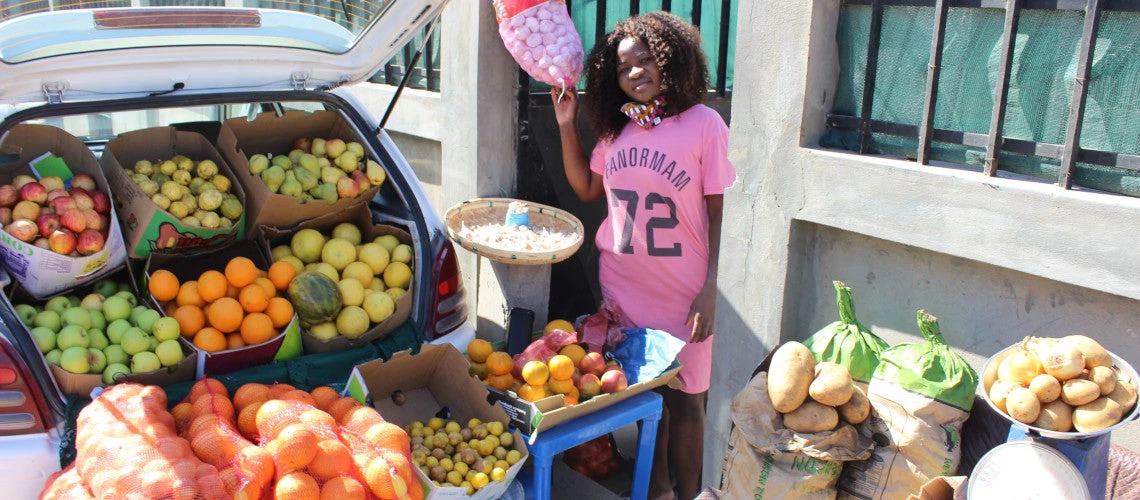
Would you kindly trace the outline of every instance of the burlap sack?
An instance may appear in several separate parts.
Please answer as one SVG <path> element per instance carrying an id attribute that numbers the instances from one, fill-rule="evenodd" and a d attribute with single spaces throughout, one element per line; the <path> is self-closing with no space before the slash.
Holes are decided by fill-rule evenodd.
<path id="1" fill-rule="evenodd" d="M 795 432 L 783 427 L 781 415 L 774 409 L 767 390 L 767 372 L 760 372 L 749 383 L 732 401 L 731 414 L 734 423 L 724 464 L 721 488 L 724 498 L 753 498 L 758 500 L 768 498 L 836 498 L 835 486 L 845 461 L 863 460 L 869 457 L 873 444 L 869 438 L 862 436 L 849 424 L 843 423 L 835 430 L 812 434 Z"/>

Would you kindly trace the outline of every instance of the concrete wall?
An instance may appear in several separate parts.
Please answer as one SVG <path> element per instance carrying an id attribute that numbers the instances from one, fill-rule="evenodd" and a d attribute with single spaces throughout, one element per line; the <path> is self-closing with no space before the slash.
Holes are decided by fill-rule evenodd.
<path id="1" fill-rule="evenodd" d="M 728 409 L 732 397 L 743 387 L 756 364 L 781 340 L 800 340 L 836 318 L 831 280 L 846 280 L 854 289 L 859 318 L 891 343 L 918 340 L 915 311 L 923 307 L 939 318 L 948 342 L 978 369 L 987 357 L 1027 335 L 1061 335 L 1082 332 L 1093 336 L 1134 365 L 1140 362 L 1140 276 L 1138 199 L 1090 192 L 1067 191 L 1050 184 L 985 176 L 952 168 L 922 167 L 915 163 L 817 148 L 834 92 L 838 68 L 835 37 L 838 1 L 816 0 L 798 2 L 742 1 L 739 9 L 735 85 L 733 93 L 730 156 L 739 171 L 738 183 L 726 193 L 714 370 L 704 462 L 705 484 L 718 485 L 730 424 Z M 1114 441 L 1140 451 L 1140 428 L 1133 426 L 1113 434 Z"/>

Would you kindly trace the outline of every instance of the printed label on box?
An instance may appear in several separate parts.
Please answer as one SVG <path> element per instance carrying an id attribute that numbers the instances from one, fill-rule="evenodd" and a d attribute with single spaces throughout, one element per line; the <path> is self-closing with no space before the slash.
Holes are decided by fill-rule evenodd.
<path id="1" fill-rule="evenodd" d="M 522 432 L 528 434 L 533 433 L 538 428 L 543 416 L 533 405 L 520 405 L 518 399 L 493 388 L 487 387 L 488 393 L 487 401 L 493 404 L 497 403 L 504 409 L 513 424 Z"/>

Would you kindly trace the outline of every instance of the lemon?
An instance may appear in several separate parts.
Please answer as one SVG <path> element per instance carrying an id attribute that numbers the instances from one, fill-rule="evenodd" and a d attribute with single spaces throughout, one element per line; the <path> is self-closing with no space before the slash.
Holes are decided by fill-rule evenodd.
<path id="1" fill-rule="evenodd" d="M 397 247 L 400 243 L 395 235 L 388 234 L 377 237 L 374 242 L 379 244 L 383 247 L 390 252 Z"/>
<path id="2" fill-rule="evenodd" d="M 393 300 L 397 300 L 405 294 L 406 290 L 402 288 L 393 287 L 385 290 L 385 293 L 390 296 Z"/>
<path id="3" fill-rule="evenodd" d="M 367 314 L 372 323 L 380 323 L 392 315 L 395 309 L 395 303 L 393 299 L 385 293 L 377 292 L 372 292 L 365 295 L 361 306 Z"/>
<path id="4" fill-rule="evenodd" d="M 289 255 L 277 260 L 287 262 L 292 264 L 298 274 L 304 269 L 305 265 L 300 259 L 293 255 Z"/>
<path id="5" fill-rule="evenodd" d="M 306 270 L 311 270 L 322 273 L 327 276 L 335 282 L 340 282 L 339 271 L 330 264 L 323 262 L 318 262 L 306 266 Z"/>
<path id="6" fill-rule="evenodd" d="M 303 229 L 293 235 L 290 245 L 293 255 L 306 264 L 317 262 L 321 257 L 325 243 L 325 237 L 318 231 L 314 229 Z"/>
<path id="7" fill-rule="evenodd" d="M 275 262 L 282 259 L 284 257 L 293 255 L 291 248 L 287 245 L 278 245 L 272 249 L 271 253 L 273 261 Z"/>
<path id="8" fill-rule="evenodd" d="M 356 261 L 348 264 L 343 270 L 341 274 L 342 278 L 353 278 L 361 283 L 362 288 L 367 285 L 370 285 L 374 279 L 374 272 L 370 266 L 360 261 Z"/>
<path id="9" fill-rule="evenodd" d="M 350 339 L 356 339 L 365 333 L 370 326 L 368 314 L 361 308 L 357 306 L 347 306 L 342 308 L 336 319 L 336 327 L 340 334 Z"/>
<path id="10" fill-rule="evenodd" d="M 372 281 L 368 286 L 370 290 L 382 292 L 386 290 L 386 287 L 383 281 L 382 276 L 375 276 Z"/>
<path id="11" fill-rule="evenodd" d="M 407 288 L 411 280 L 412 275 L 411 270 L 404 262 L 393 262 L 388 265 L 383 274 L 384 283 L 390 288 Z"/>
<path id="12" fill-rule="evenodd" d="M 391 252 L 391 261 L 397 262 L 401 262 L 406 264 L 410 264 L 412 259 L 412 250 L 410 246 L 405 244 L 399 244 Z"/>
<path id="13" fill-rule="evenodd" d="M 331 322 L 326 322 L 311 326 L 309 329 L 309 334 L 318 339 L 323 340 L 328 340 L 334 338 L 339 335 L 336 325 Z"/>
<path id="14" fill-rule="evenodd" d="M 343 222 L 334 227 L 332 233 L 332 237 L 347 240 L 355 246 L 361 244 L 362 237 L 360 229 L 354 224 L 347 222 Z"/>
<path id="15" fill-rule="evenodd" d="M 338 282 L 338 286 L 345 306 L 360 306 L 364 300 L 364 287 L 357 279 L 345 278 Z"/>
<path id="16" fill-rule="evenodd" d="M 382 273 L 390 261 L 390 255 L 388 249 L 377 243 L 369 243 L 360 246 L 358 253 L 358 260 L 369 265 L 375 275 Z"/>
<path id="17" fill-rule="evenodd" d="M 350 241 L 339 238 L 334 238 L 327 241 L 322 248 L 320 256 L 321 261 L 330 264 L 339 271 L 344 269 L 349 264 L 356 261 L 356 248 Z"/>

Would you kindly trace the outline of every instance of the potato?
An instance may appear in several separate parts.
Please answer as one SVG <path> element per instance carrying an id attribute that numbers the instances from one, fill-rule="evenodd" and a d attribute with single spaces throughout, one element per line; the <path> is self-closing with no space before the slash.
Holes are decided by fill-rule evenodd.
<path id="1" fill-rule="evenodd" d="M 1101 395 L 1108 395 L 1115 389 L 1116 381 L 1116 376 L 1113 370 L 1110 366 L 1105 366 L 1101 365 L 1090 368 L 1087 375 L 1087 379 L 1099 385 Z"/>
<path id="2" fill-rule="evenodd" d="M 1037 427 L 1054 431 L 1063 432 L 1068 432 L 1072 430 L 1072 422 L 1073 408 L 1059 399 L 1051 402 L 1042 404 L 1038 418 L 1031 424 Z"/>
<path id="3" fill-rule="evenodd" d="M 1123 412 L 1130 412 L 1137 400 L 1137 390 L 1133 384 L 1124 380 L 1117 380 L 1113 391 L 1107 396 L 1120 405 Z"/>
<path id="4" fill-rule="evenodd" d="M 1108 397 L 1101 397 L 1090 403 L 1074 408 L 1072 418 L 1074 428 L 1079 432 L 1089 432 L 1107 428 L 1119 422 L 1123 415 L 1121 406 Z"/>
<path id="5" fill-rule="evenodd" d="M 1005 354 L 997 354 L 994 359 L 989 362 L 984 368 L 982 376 L 982 381 L 984 389 L 988 393 L 995 381 L 998 380 L 998 370 L 1004 359 L 1008 355 L 1009 351 L 1005 351 Z"/>
<path id="6" fill-rule="evenodd" d="M 1111 367 L 1113 364 L 1113 359 L 1106 349 L 1094 339 L 1083 335 L 1072 335 L 1061 338 L 1061 340 L 1074 346 L 1082 353 L 1086 368 L 1091 368 L 1099 366 L 1104 366 Z"/>
<path id="7" fill-rule="evenodd" d="M 1018 346 L 1010 350 L 1008 354 L 1004 357 L 998 369 L 998 379 L 1024 386 L 1028 385 L 1031 380 L 1036 376 L 1044 372 L 1043 368 L 1040 362 L 1032 352 L 1025 348 Z"/>
<path id="8" fill-rule="evenodd" d="M 838 414 L 835 408 L 827 406 L 812 400 L 806 400 L 797 408 L 793 411 L 783 415 L 783 422 L 785 427 L 797 432 L 814 433 L 832 430 L 838 425 Z"/>
<path id="9" fill-rule="evenodd" d="M 869 400 L 865 393 L 860 387 L 856 385 L 849 400 L 838 407 L 838 411 L 841 417 L 846 421 L 852 424 L 858 424 L 864 421 L 870 415 L 871 407 Z"/>
<path id="10" fill-rule="evenodd" d="M 1041 407 L 1040 402 L 1035 394 L 1027 388 L 1017 387 L 1010 391 L 1006 398 L 1006 403 L 1007 413 L 1016 420 L 1023 423 L 1032 423 L 1038 418 Z"/>
<path id="11" fill-rule="evenodd" d="M 836 363 L 830 362 L 821 362 L 815 365 L 813 380 L 809 386 L 809 396 L 816 401 L 827 406 L 839 406 L 847 402 L 852 396 L 854 385 L 853 380 L 846 368 Z"/>
<path id="12" fill-rule="evenodd" d="M 1018 386 L 1002 380 L 995 381 L 988 394 L 990 401 L 1002 411 L 1007 413 L 1007 398 L 1010 392 L 1016 388 L 1018 388 Z"/>
<path id="13" fill-rule="evenodd" d="M 1085 367 L 1084 357 L 1081 351 L 1072 344 L 1065 342 L 1044 343 L 1042 348 L 1037 353 L 1045 372 L 1055 377 L 1060 381 L 1066 381 L 1080 376 Z"/>
<path id="14" fill-rule="evenodd" d="M 808 396 L 809 387 L 814 375 L 815 360 L 811 352 L 802 343 L 792 341 L 784 344 L 773 355 L 769 366 L 768 389 L 769 396 L 773 403 L 774 409 L 781 413 L 788 413 L 798 408 Z"/>
<path id="15" fill-rule="evenodd" d="M 1089 380 L 1081 379 L 1066 380 L 1062 385 L 1061 397 L 1064 402 L 1075 407 L 1090 403 L 1100 397 L 1100 387 L 1095 383 Z"/>
<path id="16" fill-rule="evenodd" d="M 1040 374 L 1032 379 L 1029 384 L 1029 390 L 1035 393 L 1041 403 L 1049 403 L 1059 398 L 1061 394 L 1061 383 L 1054 377 L 1047 374 Z"/>

